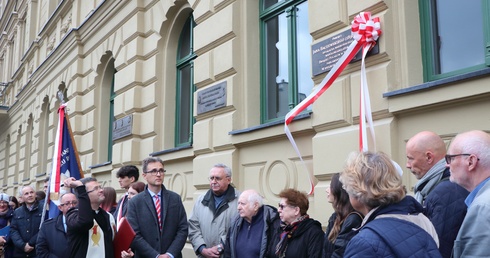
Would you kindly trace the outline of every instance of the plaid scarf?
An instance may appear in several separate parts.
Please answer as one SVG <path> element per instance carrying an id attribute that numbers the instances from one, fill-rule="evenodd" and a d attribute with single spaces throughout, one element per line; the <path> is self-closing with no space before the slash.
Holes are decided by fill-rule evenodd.
<path id="1" fill-rule="evenodd" d="M 280 236 L 280 240 L 278 244 L 276 246 L 276 250 L 275 254 L 280 258 L 284 258 L 287 248 L 288 242 L 287 244 L 288 239 L 291 239 L 299 224 L 304 220 L 309 218 L 309 215 L 305 214 L 297 219 L 297 220 L 290 224 L 287 224 L 281 221 L 281 225 L 280 226 L 283 231 Z"/>

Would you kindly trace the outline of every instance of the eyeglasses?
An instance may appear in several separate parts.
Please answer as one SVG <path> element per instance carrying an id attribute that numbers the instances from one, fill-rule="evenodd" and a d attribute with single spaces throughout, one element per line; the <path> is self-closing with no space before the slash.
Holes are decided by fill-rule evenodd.
<path id="1" fill-rule="evenodd" d="M 167 171 L 166 170 L 162 168 L 160 169 L 154 169 L 146 172 L 144 173 L 155 175 L 158 173 L 163 174 Z"/>
<path id="2" fill-rule="evenodd" d="M 66 206 L 64 205 L 71 206 L 75 206 L 79 203 L 77 201 L 73 201 L 71 202 L 65 202 L 64 204 L 60 204 L 60 206 Z"/>
<path id="3" fill-rule="evenodd" d="M 99 186 L 97 186 L 92 189 L 93 190 L 87 191 L 87 194 L 92 192 L 101 190 L 102 188 Z"/>
<path id="4" fill-rule="evenodd" d="M 453 155 L 445 155 L 445 160 L 447 164 L 450 164 L 455 157 L 462 156 L 470 156 L 473 154 L 455 154 Z M 478 157 L 477 160 L 480 160 Z"/>
<path id="5" fill-rule="evenodd" d="M 213 180 L 220 181 L 225 178 L 215 176 L 211 176 L 208 178 L 210 182 L 215 181 Z M 228 178 L 228 176 L 225 177 Z"/>
<path id="6" fill-rule="evenodd" d="M 292 206 L 285 204 L 283 204 L 279 203 L 278 206 L 278 208 L 282 210 L 286 207 L 292 207 Z"/>

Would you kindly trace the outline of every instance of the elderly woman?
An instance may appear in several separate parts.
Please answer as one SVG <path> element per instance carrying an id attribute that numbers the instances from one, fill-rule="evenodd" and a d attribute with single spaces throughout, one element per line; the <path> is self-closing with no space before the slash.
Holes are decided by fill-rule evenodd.
<path id="1" fill-rule="evenodd" d="M 310 218 L 307 212 L 309 207 L 309 203 L 307 195 L 294 189 L 284 189 L 279 195 L 280 199 L 278 211 L 280 218 L 280 222 L 276 222 L 272 241 L 269 250 L 269 257 L 306 258 L 316 258 L 321 257 L 322 253 L 324 233 L 319 222 Z"/>
<path id="2" fill-rule="evenodd" d="M 385 153 L 359 152 L 350 156 L 343 171 L 339 177 L 349 195 L 352 206 L 365 216 L 358 234 L 348 243 L 345 253 L 345 257 L 441 257 L 438 248 L 438 239 L 436 231 L 429 220 L 422 213 L 424 208 L 412 197 L 406 195 L 401 179 L 389 157 Z"/>
<path id="3" fill-rule="evenodd" d="M 6 249 L 6 244 L 9 239 L 8 235 L 7 237 L 8 232 L 8 228 L 4 228 L 9 225 L 13 216 L 13 210 L 9 205 L 9 197 L 8 195 L 4 193 L 0 193 L 0 229 L 4 229 L 1 231 L 7 231 L 0 235 L 0 257 L 3 257 L 4 253 L 7 257 L 10 257 L 13 253 L 13 249 L 11 248 Z"/>
<path id="4" fill-rule="evenodd" d="M 279 216 L 276 208 L 267 205 L 263 205 L 263 198 L 256 190 L 247 190 L 242 192 L 238 200 L 237 207 L 238 213 L 237 217 L 231 226 L 228 232 L 226 244 L 224 251 L 224 257 L 238 258 L 255 257 L 259 258 L 266 257 L 267 249 L 272 229 L 274 222 L 279 220 Z"/>

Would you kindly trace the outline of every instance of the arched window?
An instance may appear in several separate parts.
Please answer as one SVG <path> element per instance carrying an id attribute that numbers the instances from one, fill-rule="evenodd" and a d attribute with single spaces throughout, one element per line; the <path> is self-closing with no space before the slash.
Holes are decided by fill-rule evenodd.
<path id="1" fill-rule="evenodd" d="M 179 46 L 177 51 L 176 70 L 176 111 L 175 146 L 178 147 L 192 144 L 192 130 L 194 121 L 193 112 L 193 94 L 195 90 L 193 80 L 193 61 L 196 57 L 193 51 L 193 29 L 194 25 L 193 16 L 190 15 L 181 31 L 179 39 Z"/>

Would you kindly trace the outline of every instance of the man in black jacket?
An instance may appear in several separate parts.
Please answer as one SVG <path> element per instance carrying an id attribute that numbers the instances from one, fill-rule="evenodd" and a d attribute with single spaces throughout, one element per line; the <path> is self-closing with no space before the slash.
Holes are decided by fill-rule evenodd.
<path id="1" fill-rule="evenodd" d="M 14 215 L 12 219 L 10 231 L 11 239 L 15 247 L 14 250 L 14 257 L 36 257 L 36 251 L 35 247 L 37 242 L 37 238 L 42 216 L 44 201 L 39 202 L 37 201 L 34 189 L 30 186 L 23 186 L 20 191 L 24 201 L 23 205 L 14 211 Z"/>
<path id="2" fill-rule="evenodd" d="M 38 234 L 37 245 L 37 254 L 38 258 L 58 258 L 69 257 L 70 253 L 68 247 L 68 243 L 66 231 L 66 214 L 70 208 L 75 207 L 78 203 L 77 197 L 72 193 L 66 193 L 61 196 L 60 201 L 60 205 L 57 206 L 61 212 L 57 217 L 44 221 Z"/>
<path id="3" fill-rule="evenodd" d="M 113 245 L 113 241 L 115 233 L 115 224 L 114 217 L 103 209 L 99 207 L 102 202 L 105 198 L 102 188 L 95 178 L 88 177 L 78 180 L 72 177 L 64 180 L 64 185 L 75 189 L 78 195 L 79 203 L 77 209 L 70 209 L 67 213 L 66 218 L 67 230 L 69 242 L 70 258 L 95 257 L 114 257 Z"/>
<path id="4" fill-rule="evenodd" d="M 439 251 L 443 257 L 451 257 L 453 247 L 457 234 L 466 214 L 466 206 L 464 201 L 468 194 L 468 191 L 456 184 L 449 181 L 450 172 L 446 165 L 445 157 L 446 153 L 446 145 L 439 135 L 428 131 L 424 131 L 415 135 L 407 142 L 406 147 L 407 162 L 406 166 L 415 176 L 419 180 L 414 187 L 415 197 L 424 207 L 424 213 L 432 222 L 437 232 L 439 240 Z"/>

